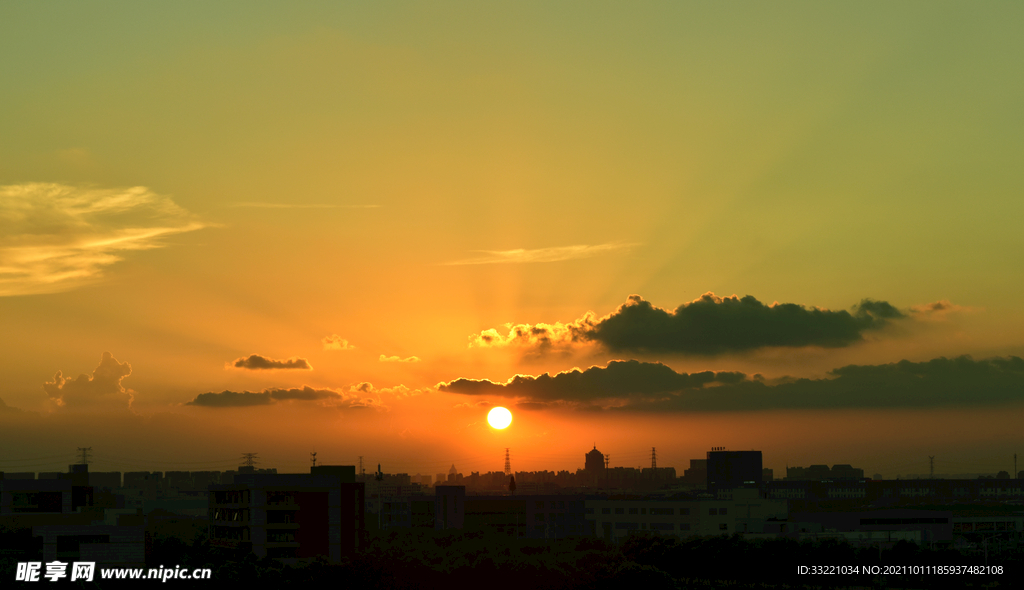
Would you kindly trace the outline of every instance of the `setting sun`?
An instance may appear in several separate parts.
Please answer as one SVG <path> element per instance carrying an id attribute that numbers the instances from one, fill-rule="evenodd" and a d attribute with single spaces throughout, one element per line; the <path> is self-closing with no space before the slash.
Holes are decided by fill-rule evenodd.
<path id="1" fill-rule="evenodd" d="M 503 429 L 509 426 L 512 420 L 512 416 L 510 411 L 503 407 L 494 407 L 488 414 L 488 422 L 494 429 Z"/>

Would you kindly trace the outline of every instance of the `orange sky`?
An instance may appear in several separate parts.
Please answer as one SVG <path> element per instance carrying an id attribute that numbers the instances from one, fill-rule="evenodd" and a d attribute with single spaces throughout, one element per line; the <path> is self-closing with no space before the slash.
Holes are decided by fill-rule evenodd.
<path id="1" fill-rule="evenodd" d="M 0 302 L 0 471 L 62 469 L 80 446 L 91 446 L 99 470 L 232 469 L 242 452 L 259 452 L 266 466 L 302 471 L 313 449 L 325 463 L 379 462 L 390 472 L 500 470 L 508 446 L 516 469 L 578 469 L 593 443 L 619 466 L 650 465 L 650 447 L 658 447 L 658 465 L 683 469 L 713 446 L 764 451 L 766 466 L 848 463 L 885 476 L 925 472 L 931 454 L 940 473 L 1010 470 L 1024 379 L 1011 358 L 1023 355 L 1021 193 L 1022 8 L 935 3 L 928 12 L 892 4 L 624 7 L 588 4 L 451 5 L 412 2 L 401 5 L 270 7 L 139 5 L 0 7 Z M 592 368 L 586 385 L 500 386 L 515 377 Z M 485 426 L 486 408 L 497 402 L 511 407 L 516 421 L 503 433 Z M 703 371 L 744 374 L 737 381 L 671 386 Z M 636 373 L 614 382 L 610 361 L 642 361 Z M 493 381 L 486 394 L 457 393 L 459 379 Z M 925 364 L 966 355 L 971 362 Z"/>

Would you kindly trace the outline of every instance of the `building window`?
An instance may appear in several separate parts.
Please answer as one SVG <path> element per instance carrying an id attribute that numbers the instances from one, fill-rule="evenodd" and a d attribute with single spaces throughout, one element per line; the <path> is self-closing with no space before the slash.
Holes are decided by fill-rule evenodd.
<path id="1" fill-rule="evenodd" d="M 674 515 L 674 508 L 650 508 L 650 515 L 670 515 L 668 516 Z"/>
<path id="2" fill-rule="evenodd" d="M 719 526 L 719 530 L 727 531 L 728 529 L 728 527 L 726 523 L 721 523 Z"/>
<path id="3" fill-rule="evenodd" d="M 685 516 L 690 514 L 690 509 L 688 508 L 680 508 L 680 510 L 679 514 Z"/>
<path id="4" fill-rule="evenodd" d="M 634 515 L 638 514 L 638 508 L 633 507 L 635 508 L 629 508 L 629 514 Z"/>
<path id="5" fill-rule="evenodd" d="M 652 530 L 666 531 L 670 531 L 674 530 L 674 525 L 671 523 L 651 523 L 649 528 Z"/>
<path id="6" fill-rule="evenodd" d="M 539 501 L 535 502 L 535 508 L 538 509 L 542 509 L 544 508 L 544 504 L 543 501 Z"/>
<path id="7" fill-rule="evenodd" d="M 690 524 L 688 523 L 680 523 L 679 526 L 679 530 L 683 531 L 687 531 L 690 530 Z"/>
<path id="8" fill-rule="evenodd" d="M 719 515 L 726 515 L 727 513 L 727 508 L 720 508 L 719 511 Z"/>
<path id="9" fill-rule="evenodd" d="M 641 513 L 642 515 L 646 515 L 647 513 L 647 509 L 645 508 L 641 508 Z"/>
<path id="10" fill-rule="evenodd" d="M 718 513 L 718 509 L 716 508 L 709 508 L 709 515 L 717 515 Z"/>
<path id="11" fill-rule="evenodd" d="M 639 524 L 634 522 L 635 523 L 625 522 L 619 522 L 614 524 L 617 530 L 639 530 Z"/>
<path id="12" fill-rule="evenodd" d="M 602 514 L 605 515 L 610 515 L 611 513 L 611 509 L 609 508 L 602 508 Z"/>
<path id="13" fill-rule="evenodd" d="M 622 508 L 616 508 L 615 510 L 615 514 L 620 515 L 624 514 L 624 509 Z"/>

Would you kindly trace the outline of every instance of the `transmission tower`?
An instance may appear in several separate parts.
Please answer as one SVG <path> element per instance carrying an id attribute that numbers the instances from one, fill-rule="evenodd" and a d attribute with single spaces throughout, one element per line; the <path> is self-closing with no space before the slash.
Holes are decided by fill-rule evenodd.
<path id="1" fill-rule="evenodd" d="M 258 457 L 258 453 L 242 453 L 242 459 L 244 462 L 244 466 L 250 467 L 254 467 L 257 462 Z"/>
<path id="2" fill-rule="evenodd" d="M 504 476 L 511 476 L 512 472 L 511 470 L 509 448 L 506 448 L 505 460 L 504 465 Z"/>
<path id="3" fill-rule="evenodd" d="M 315 467 L 316 465 L 316 460 L 317 452 L 311 452 L 310 454 L 311 458 L 312 466 Z"/>
<path id="4" fill-rule="evenodd" d="M 934 456 L 929 456 L 930 470 L 930 475 L 929 479 L 934 479 Z"/>
<path id="5" fill-rule="evenodd" d="M 359 456 L 359 474 L 361 475 L 365 475 L 365 471 L 363 467 L 363 456 Z"/>
<path id="6" fill-rule="evenodd" d="M 610 460 L 610 456 L 611 455 L 607 454 L 605 456 L 605 468 L 607 469 L 609 468 Z"/>
<path id="7" fill-rule="evenodd" d="M 78 447 L 77 449 L 81 456 L 80 457 L 79 464 L 89 464 L 89 452 L 91 451 L 91 447 L 84 448 Z"/>
<path id="8" fill-rule="evenodd" d="M 656 451 L 655 447 L 652 447 L 652 456 L 651 461 L 652 461 L 651 465 L 652 471 L 656 470 L 657 469 L 656 460 Z"/>

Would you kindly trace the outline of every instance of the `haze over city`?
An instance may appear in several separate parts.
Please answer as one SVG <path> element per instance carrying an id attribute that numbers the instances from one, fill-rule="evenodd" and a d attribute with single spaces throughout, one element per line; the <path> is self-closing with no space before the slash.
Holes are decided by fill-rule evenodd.
<path id="1" fill-rule="evenodd" d="M 653 446 L 660 466 L 682 470 L 712 447 L 762 451 L 766 468 L 846 463 L 883 477 L 935 473 L 1015 473 L 1024 389 L 1023 177 L 1021 6 L 1010 4 L 696 4 L 637 7 L 611 4 L 193 5 L 115 4 L 5 4 L 0 15 L 0 472 L 61 471 L 89 446 L 95 471 L 231 470 L 246 451 L 281 473 L 308 471 L 311 451 L 324 463 L 414 474 L 502 471 L 506 447 L 515 471 L 578 470 L 593 445 L 610 456 L 610 467 L 648 467 Z M 486 413 L 496 405 L 511 410 L 510 427 L 489 427 Z"/>

